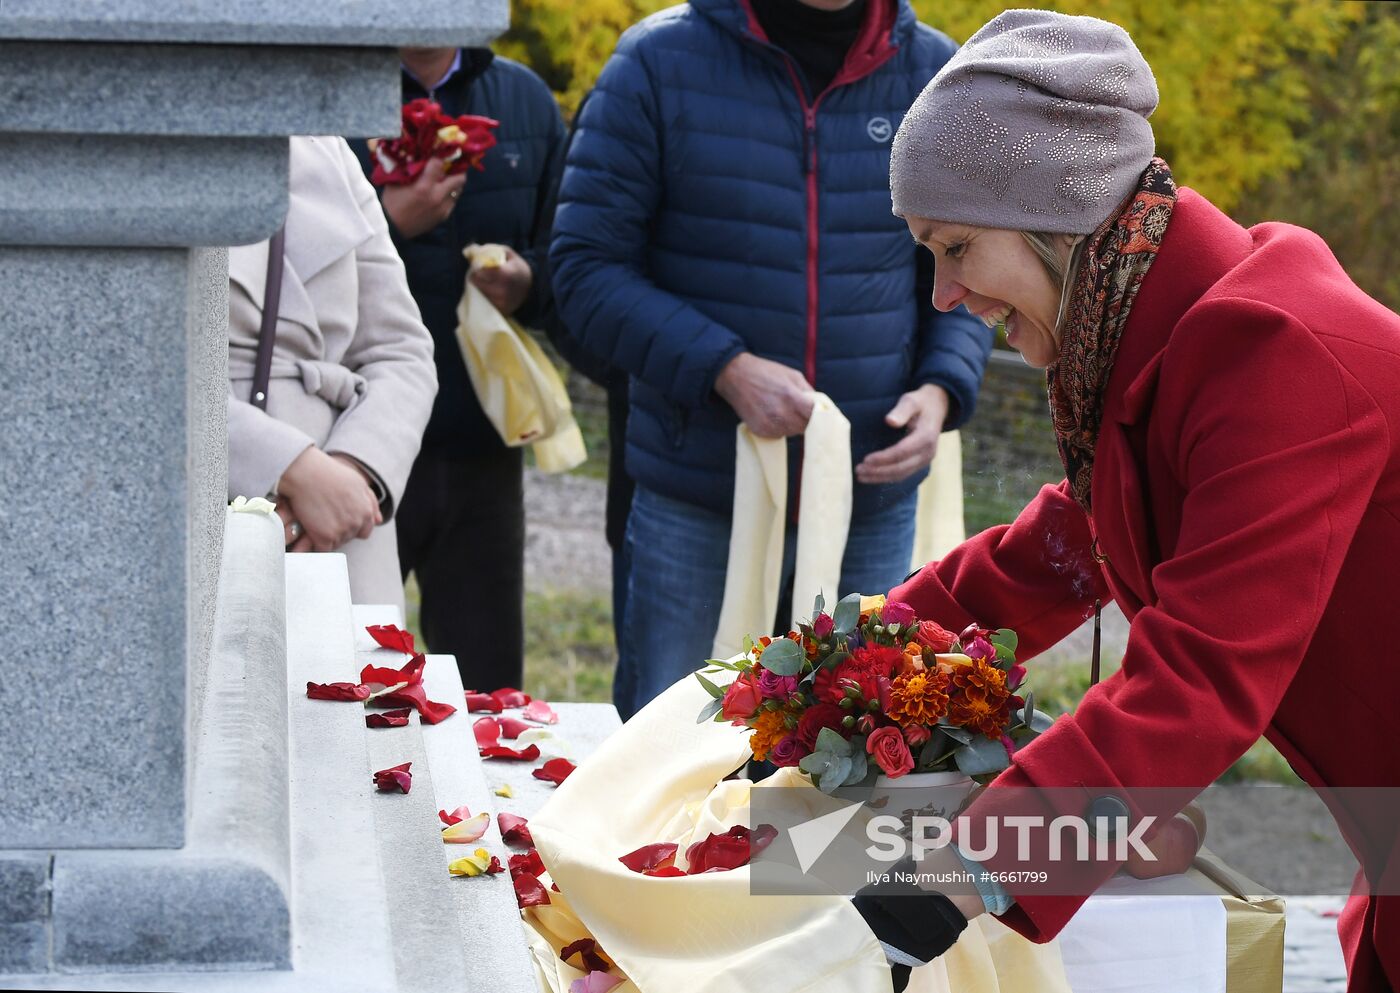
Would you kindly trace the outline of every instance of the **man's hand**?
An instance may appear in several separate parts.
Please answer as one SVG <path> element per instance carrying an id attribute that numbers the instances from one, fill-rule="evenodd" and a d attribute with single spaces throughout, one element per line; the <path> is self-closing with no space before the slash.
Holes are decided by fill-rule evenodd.
<path id="1" fill-rule="evenodd" d="M 445 165 L 441 159 L 435 157 L 430 159 L 413 183 L 404 185 L 391 185 L 384 187 L 381 199 L 382 206 L 388 218 L 401 235 L 407 238 L 415 238 L 440 224 L 451 215 L 466 180 L 465 172 L 450 176 L 445 175 Z"/>
<path id="2" fill-rule="evenodd" d="M 506 260 L 500 265 L 487 267 L 482 265 L 473 266 L 470 279 L 502 315 L 510 316 L 523 304 L 532 286 L 533 275 L 529 265 L 519 254 L 508 246 L 503 246 Z"/>
<path id="3" fill-rule="evenodd" d="M 885 484 L 898 482 L 927 467 L 933 460 L 949 407 L 948 394 L 941 386 L 926 384 L 917 389 L 904 394 L 886 416 L 885 421 L 890 427 L 907 429 L 905 437 L 892 446 L 869 454 L 855 469 L 857 481 L 867 484 Z"/>
<path id="4" fill-rule="evenodd" d="M 766 438 L 788 437 L 804 431 L 814 406 L 814 391 L 802 374 L 788 366 L 744 352 L 728 362 L 716 380 L 715 391 L 728 402 L 755 436 Z"/>
<path id="5" fill-rule="evenodd" d="M 313 446 L 306 449 L 288 466 L 279 483 L 278 492 L 287 504 L 287 514 L 299 523 L 304 531 L 290 546 L 291 551 L 334 551 L 353 538 L 368 538 L 382 518 L 374 492 L 362 472 L 351 460 L 326 454 Z M 284 525 L 291 522 L 284 516 Z M 283 502 L 279 501 L 279 516 Z"/>

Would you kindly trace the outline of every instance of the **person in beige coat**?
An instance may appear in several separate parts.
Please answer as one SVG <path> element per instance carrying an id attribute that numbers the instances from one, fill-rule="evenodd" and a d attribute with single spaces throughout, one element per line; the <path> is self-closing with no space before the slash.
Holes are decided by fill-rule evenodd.
<path id="1" fill-rule="evenodd" d="M 337 137 L 292 137 L 290 144 L 290 203 L 286 221 L 285 260 L 266 413 L 250 402 L 267 273 L 268 242 L 230 249 L 229 378 L 229 496 L 269 496 L 278 503 L 290 551 L 340 551 L 347 555 L 353 602 L 404 604 L 392 517 L 418 450 L 437 388 L 432 339 L 422 322 L 376 195 L 344 140 Z"/>

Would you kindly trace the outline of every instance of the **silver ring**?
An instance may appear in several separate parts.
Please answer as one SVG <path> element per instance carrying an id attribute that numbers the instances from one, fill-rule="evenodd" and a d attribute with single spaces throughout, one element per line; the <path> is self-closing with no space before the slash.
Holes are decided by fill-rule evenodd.
<path id="1" fill-rule="evenodd" d="M 288 531 L 293 543 L 300 537 L 303 532 L 302 527 L 299 522 L 293 521 L 288 526 Z"/>
<path id="2" fill-rule="evenodd" d="M 454 200 L 459 199 L 461 192 L 460 190 L 454 190 L 449 192 L 449 197 Z"/>

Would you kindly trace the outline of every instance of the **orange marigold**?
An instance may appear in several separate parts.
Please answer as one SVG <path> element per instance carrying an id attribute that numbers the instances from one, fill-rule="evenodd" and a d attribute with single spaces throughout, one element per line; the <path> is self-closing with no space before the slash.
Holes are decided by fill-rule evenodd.
<path id="1" fill-rule="evenodd" d="M 764 710 L 755 719 L 750 744 L 756 760 L 763 761 L 772 749 L 788 732 L 784 713 L 779 710 Z"/>
<path id="2" fill-rule="evenodd" d="M 949 718 L 954 724 L 979 732 L 991 739 L 997 739 L 1003 734 L 1010 721 L 1010 691 L 1007 686 L 1005 672 L 981 659 L 971 659 L 970 663 L 954 667 L 951 672 Z"/>
<path id="3" fill-rule="evenodd" d="M 949 675 L 939 668 L 921 670 L 913 670 L 896 676 L 892 682 L 887 716 L 902 726 L 921 725 L 934 725 L 947 711 L 949 700 Z"/>

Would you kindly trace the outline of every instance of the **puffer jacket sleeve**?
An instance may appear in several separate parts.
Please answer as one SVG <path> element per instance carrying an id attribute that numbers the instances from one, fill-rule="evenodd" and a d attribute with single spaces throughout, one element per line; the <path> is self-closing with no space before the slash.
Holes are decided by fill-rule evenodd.
<path id="1" fill-rule="evenodd" d="M 914 376 L 914 385 L 935 384 L 943 387 L 949 395 L 950 406 L 943 430 L 956 430 L 972 416 L 993 342 L 993 333 L 961 305 L 951 312 L 941 313 L 933 306 L 934 260 L 932 254 L 922 247 L 916 247 L 916 289 L 919 311 L 919 341 Z"/>
<path id="2" fill-rule="evenodd" d="M 418 450 L 437 390 L 432 338 L 421 320 L 419 309 L 409 291 L 404 267 L 391 240 L 387 224 L 375 192 L 364 177 L 349 147 L 340 142 L 345 175 L 357 195 L 357 207 L 364 215 L 374 235 L 356 249 L 358 288 L 358 324 L 354 338 L 341 360 L 343 365 L 362 376 L 367 384 L 364 398 L 338 418 L 323 449 L 351 456 L 372 472 L 385 488 L 382 505 L 387 520 L 400 499 Z"/>
<path id="3" fill-rule="evenodd" d="M 681 406 L 695 408 L 707 403 L 720 369 L 746 347 L 740 336 L 652 282 L 647 273 L 648 228 L 662 195 L 662 121 L 644 46 L 644 27 L 624 34 L 583 111 L 565 168 L 550 255 L 557 303 L 564 323 L 586 349 L 642 380 Z"/>

